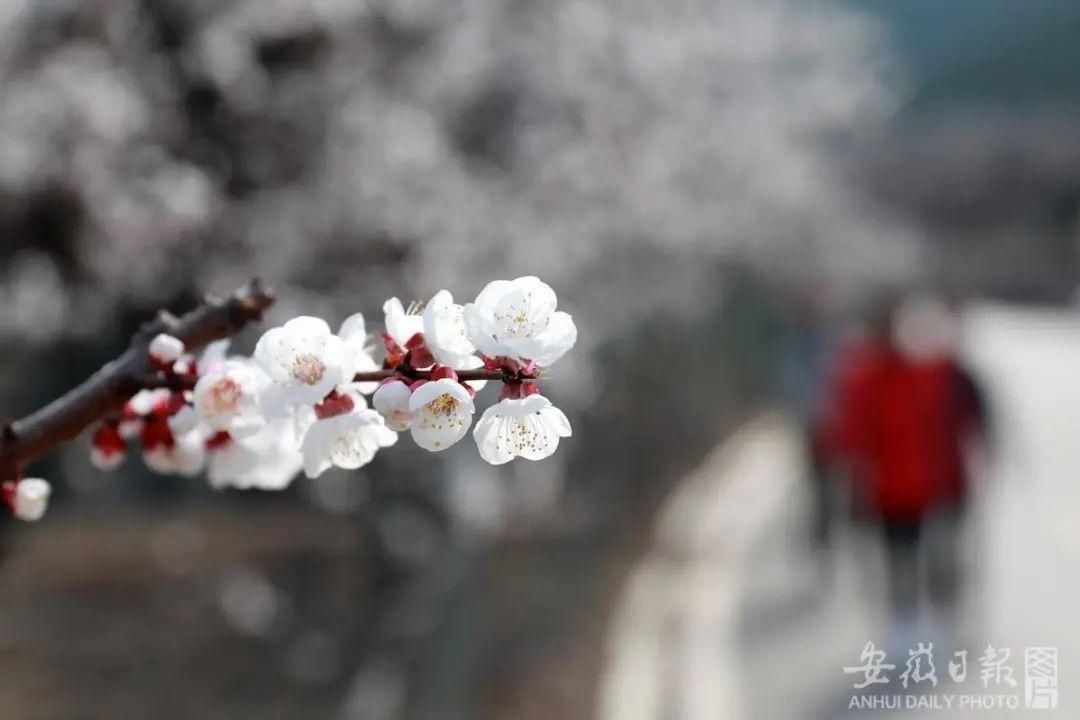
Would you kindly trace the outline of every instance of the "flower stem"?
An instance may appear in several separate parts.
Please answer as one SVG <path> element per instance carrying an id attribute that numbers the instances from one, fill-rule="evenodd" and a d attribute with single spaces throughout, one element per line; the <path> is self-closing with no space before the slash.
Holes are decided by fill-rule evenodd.
<path id="1" fill-rule="evenodd" d="M 413 381 L 431 379 L 432 370 L 418 370 L 402 367 L 357 373 L 353 378 L 353 382 L 376 382 L 392 378 L 400 378 Z M 502 370 L 474 369 L 476 370 L 461 370 L 455 371 L 460 381 L 502 381 L 513 379 L 513 375 Z"/>

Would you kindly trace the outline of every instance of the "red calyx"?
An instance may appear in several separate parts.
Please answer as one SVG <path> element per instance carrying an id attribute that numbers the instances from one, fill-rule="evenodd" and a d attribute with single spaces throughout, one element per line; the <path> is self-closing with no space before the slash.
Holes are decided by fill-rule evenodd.
<path id="1" fill-rule="evenodd" d="M 352 397 L 347 394 L 341 394 L 335 390 L 329 393 L 324 400 L 314 407 L 314 411 L 317 418 L 321 420 L 345 414 L 352 411 L 355 407 L 355 403 Z"/>
<path id="2" fill-rule="evenodd" d="M 168 396 L 156 402 L 151 411 L 152 416 L 162 418 L 167 418 L 174 415 L 187 404 L 183 392 L 172 392 Z"/>
<path id="3" fill-rule="evenodd" d="M 205 447 L 209 450 L 219 449 L 228 445 L 232 440 L 231 435 L 225 431 L 220 431 L 205 440 Z"/>
<path id="4" fill-rule="evenodd" d="M 508 399 L 521 399 L 540 392 L 535 382 L 524 381 L 522 382 L 508 382 L 504 383 L 499 395 L 499 400 Z"/>
<path id="5" fill-rule="evenodd" d="M 446 366 L 441 365 L 437 365 L 431 370 L 430 377 L 432 381 L 443 379 L 451 379 L 458 382 L 458 376 L 455 370 Z"/>
<path id="6" fill-rule="evenodd" d="M 534 378 L 537 376 L 537 369 L 534 361 L 530 360 L 523 364 L 516 359 L 504 356 L 498 356 L 494 358 L 483 356 L 484 367 L 489 370 L 500 370 L 513 375 L 522 380 Z"/>
<path id="7" fill-rule="evenodd" d="M 405 360 L 407 352 L 406 349 L 402 347 L 385 331 L 380 334 L 387 352 L 384 362 L 384 368 L 394 368 L 402 364 Z"/>
<path id="8" fill-rule="evenodd" d="M 149 356 L 149 363 L 152 369 L 161 372 L 167 373 L 171 371 L 173 363 L 163 361 L 151 354 Z"/>
<path id="9" fill-rule="evenodd" d="M 407 341 L 406 346 L 407 351 L 405 361 L 410 367 L 417 369 L 423 369 L 431 366 L 436 362 L 426 343 L 425 339 L 422 333 L 416 333 Z"/>
<path id="10" fill-rule="evenodd" d="M 16 492 L 18 481 L 5 481 L 0 487 L 0 501 L 12 512 L 14 513 Z"/>
<path id="11" fill-rule="evenodd" d="M 476 392 L 474 388 L 467 383 L 460 380 L 456 371 L 448 366 L 439 365 L 435 365 L 430 372 L 430 380 L 434 381 L 442 379 L 450 379 L 456 381 L 466 389 L 471 397 L 475 398 Z M 414 389 L 421 383 L 416 383 L 412 389 Z"/>
<path id="12" fill-rule="evenodd" d="M 150 450 L 161 447 L 171 448 L 175 446 L 175 438 L 167 422 L 167 418 L 155 413 L 147 417 L 140 434 L 140 440 L 144 450 Z"/>
<path id="13" fill-rule="evenodd" d="M 96 429 L 92 438 L 92 446 L 106 455 L 124 452 L 126 448 L 126 442 L 118 431 L 116 422 L 107 422 L 102 424 Z"/>

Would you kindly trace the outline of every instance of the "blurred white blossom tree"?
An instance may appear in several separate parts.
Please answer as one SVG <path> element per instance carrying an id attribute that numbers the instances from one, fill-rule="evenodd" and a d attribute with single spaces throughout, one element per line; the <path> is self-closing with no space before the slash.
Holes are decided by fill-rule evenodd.
<path id="1" fill-rule="evenodd" d="M 438 282 L 470 294 L 488 277 L 538 273 L 592 309 L 583 322 L 603 324 L 595 339 L 656 306 L 692 307 L 700 287 L 715 284 L 714 259 L 738 259 L 843 283 L 909 271 L 917 244 L 911 230 L 874 209 L 844 178 L 834 156 L 854 134 L 870 132 L 891 110 L 881 38 L 865 19 L 825 3 L 784 0 L 686 0 L 663 4 L 606 0 L 499 1 L 490 3 L 230 0 L 146 3 L 5 0 L 0 6 L 0 194 L 15 263 L 6 263 L 2 291 L 17 294 L 21 275 L 49 262 L 58 267 L 47 287 L 57 303 L 27 303 L 27 314 L 49 312 L 54 330 L 88 331 L 107 318 L 114 303 L 131 295 L 154 302 L 191 286 L 228 288 L 255 272 L 272 278 L 308 312 L 333 312 L 406 286 L 420 290 Z M 43 326 L 16 313 L 8 330 Z M 56 318 L 75 306 L 80 312 L 65 323 Z"/>

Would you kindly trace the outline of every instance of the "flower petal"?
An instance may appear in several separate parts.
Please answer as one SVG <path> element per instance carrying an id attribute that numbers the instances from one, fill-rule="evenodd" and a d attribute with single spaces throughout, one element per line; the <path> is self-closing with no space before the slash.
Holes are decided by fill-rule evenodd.
<path id="1" fill-rule="evenodd" d="M 491 464 L 502 464 L 516 457 L 538 460 L 548 457 L 557 449 L 560 438 L 571 435 L 569 422 L 563 413 L 552 405 L 549 400 L 538 394 L 519 399 L 505 399 L 487 409 L 474 430 L 474 437 L 482 458 Z"/>
<path id="2" fill-rule="evenodd" d="M 355 313 L 347 318 L 342 324 L 337 336 L 348 342 L 353 339 L 359 338 L 362 342 L 366 341 L 367 336 L 365 319 L 362 313 Z"/>
<path id="3" fill-rule="evenodd" d="M 408 387 L 403 381 L 392 381 L 379 386 L 372 398 L 372 405 L 384 418 L 388 427 L 399 432 L 408 428 L 412 417 L 409 407 L 410 392 Z"/>
<path id="4" fill-rule="evenodd" d="M 514 459 L 514 455 L 510 450 L 509 444 L 499 439 L 509 421 L 508 419 L 497 412 L 497 406 L 491 406 L 486 410 L 474 428 L 473 435 L 482 459 L 493 465 L 504 464 Z"/>
<path id="5" fill-rule="evenodd" d="M 535 338 L 540 346 L 540 348 L 532 359 L 541 367 L 548 367 L 559 359 L 575 345 L 577 337 L 577 328 L 571 316 L 565 312 L 559 311 L 552 314 L 546 329 Z"/>
<path id="6" fill-rule="evenodd" d="M 443 395 L 449 395 L 460 403 L 467 404 L 471 410 L 473 404 L 472 399 L 467 390 L 458 382 L 449 377 L 425 383 L 412 392 L 409 401 L 409 409 L 414 412 L 419 410 Z"/>

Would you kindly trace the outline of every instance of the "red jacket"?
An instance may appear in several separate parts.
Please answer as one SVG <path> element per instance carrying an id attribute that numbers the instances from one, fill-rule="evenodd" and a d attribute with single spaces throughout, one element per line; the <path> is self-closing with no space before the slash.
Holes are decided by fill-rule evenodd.
<path id="1" fill-rule="evenodd" d="M 828 433 L 833 454 L 851 467 L 870 510 L 891 521 L 920 519 L 937 504 L 960 495 L 964 482 L 961 436 L 965 420 L 956 395 L 956 364 L 951 361 L 912 361 L 887 348 L 866 345 L 846 351 L 834 386 L 832 418 Z"/>

